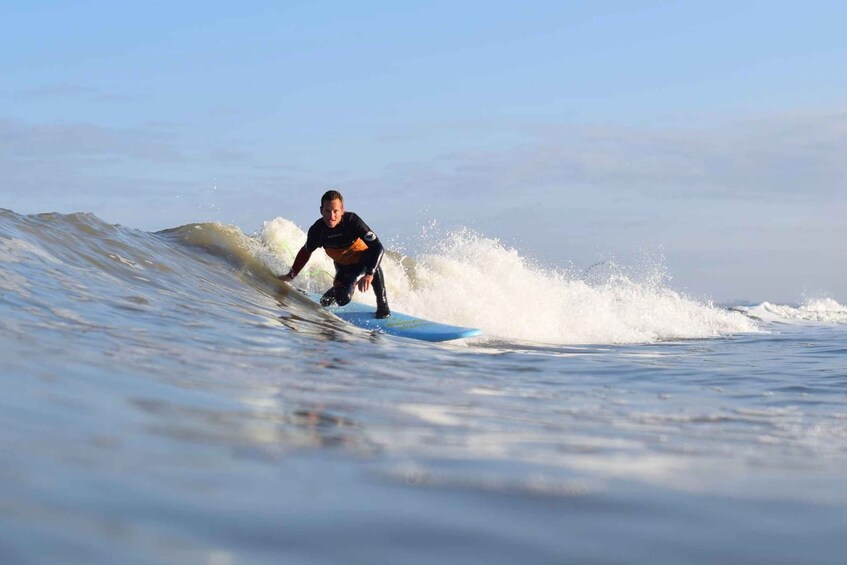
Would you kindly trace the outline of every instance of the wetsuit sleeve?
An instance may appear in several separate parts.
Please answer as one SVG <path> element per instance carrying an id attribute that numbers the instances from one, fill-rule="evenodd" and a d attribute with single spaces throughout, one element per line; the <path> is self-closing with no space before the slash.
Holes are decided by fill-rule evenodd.
<path id="1" fill-rule="evenodd" d="M 350 213 L 350 229 L 352 234 L 362 239 L 369 249 L 365 252 L 364 262 L 366 269 L 366 274 L 372 275 L 379 266 L 384 254 L 384 248 L 376 234 L 368 226 L 357 214 Z"/>
<path id="2" fill-rule="evenodd" d="M 366 243 L 370 243 L 369 236 L 372 238 L 376 238 L 376 236 L 370 228 L 357 214 L 351 212 L 347 214 L 347 223 L 348 221 L 347 233 L 351 235 L 355 238 L 356 237 L 363 239 Z"/>
<path id="3" fill-rule="evenodd" d="M 379 266 L 384 254 L 384 248 L 378 238 L 370 242 L 367 242 L 368 248 L 365 254 L 366 275 L 373 275 L 375 271 Z"/>
<path id="4" fill-rule="evenodd" d="M 311 251 L 309 251 L 305 245 L 303 246 L 298 253 L 290 270 L 292 276 L 296 277 L 306 264 L 311 256 Z"/>

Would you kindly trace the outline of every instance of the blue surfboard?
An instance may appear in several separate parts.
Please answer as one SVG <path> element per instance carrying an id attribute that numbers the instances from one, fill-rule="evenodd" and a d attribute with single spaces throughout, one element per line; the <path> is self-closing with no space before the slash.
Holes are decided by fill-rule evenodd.
<path id="1" fill-rule="evenodd" d="M 335 305 L 330 306 L 325 309 L 353 326 L 401 337 L 434 342 L 448 341 L 478 336 L 483 333 L 480 329 L 456 326 L 432 321 L 393 311 L 390 317 L 382 319 L 374 318 L 375 306 L 356 302 L 351 302 L 343 307 Z M 304 292 L 310 299 L 319 304 L 320 294 L 309 292 Z"/>

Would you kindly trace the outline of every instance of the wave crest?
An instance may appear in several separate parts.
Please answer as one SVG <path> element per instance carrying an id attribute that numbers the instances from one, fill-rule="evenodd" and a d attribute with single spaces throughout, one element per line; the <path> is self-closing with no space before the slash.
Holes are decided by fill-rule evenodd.
<path id="1" fill-rule="evenodd" d="M 506 341 L 526 341 L 557 344 L 598 343 L 640 343 L 664 340 L 711 338 L 729 334 L 756 331 L 756 325 L 747 316 L 685 297 L 667 287 L 664 266 L 658 262 L 637 279 L 620 269 L 611 269 L 608 276 L 598 277 L 596 271 L 589 277 L 536 265 L 517 250 L 463 228 L 448 234 L 428 234 L 425 251 L 412 257 L 395 254 L 387 254 L 383 262 L 392 309 L 457 325 L 481 327 L 487 336 Z M 289 264 L 305 239 L 305 233 L 287 220 L 277 219 L 265 224 L 260 237 L 282 262 Z M 296 284 L 322 288 L 331 282 L 332 263 L 318 250 Z M 357 298 L 373 304 L 373 296 L 367 295 Z"/>

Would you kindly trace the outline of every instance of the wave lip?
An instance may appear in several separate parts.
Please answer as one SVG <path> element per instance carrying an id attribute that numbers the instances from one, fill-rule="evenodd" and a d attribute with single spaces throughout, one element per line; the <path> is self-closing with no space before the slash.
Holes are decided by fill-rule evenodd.
<path id="1" fill-rule="evenodd" d="M 800 306 L 781 305 L 764 302 L 758 305 L 741 309 L 749 316 L 764 321 L 791 324 L 847 324 L 847 307 L 830 298 L 819 298 L 808 300 Z"/>
<path id="2" fill-rule="evenodd" d="M 189 224 L 153 234 L 106 223 L 89 214 L 20 216 L 7 210 L 0 215 L 0 262 L 11 267 L 0 275 L 0 288 L 10 289 L 25 302 L 36 280 L 46 301 L 57 307 L 64 302 L 67 310 L 86 309 L 86 305 L 117 305 L 121 315 L 141 309 L 167 317 L 190 310 L 193 322 L 215 326 L 215 320 L 261 317 L 263 325 L 293 313 L 299 320 L 286 320 L 293 330 L 303 330 L 297 324 L 323 324 L 327 318 L 317 308 L 301 303 L 277 277 L 288 269 L 306 238 L 305 231 L 283 217 L 265 223 L 260 231 L 249 236 L 235 226 L 216 223 Z M 486 336 L 475 341 L 535 343 L 556 346 L 582 344 L 617 344 L 711 338 L 758 331 L 752 313 L 734 312 L 685 296 L 669 288 L 663 263 L 656 261 L 640 275 L 613 265 L 577 272 L 541 266 L 517 250 L 467 229 L 421 238 L 422 251 L 407 257 L 389 249 L 383 261 L 391 309 L 438 322 L 482 329 Z M 296 287 L 321 293 L 333 283 L 332 261 L 319 249 L 295 282 Z M 823 303 L 806 309 L 821 316 L 835 307 Z M 114 312 L 102 311 L 98 317 L 105 323 L 117 322 Z M 357 293 L 356 300 L 374 305 L 373 293 Z M 226 333 L 244 331 L 234 326 L 224 326 Z"/>
<path id="3" fill-rule="evenodd" d="M 482 328 L 488 340 L 556 345 L 632 343 L 711 338 L 758 331 L 755 321 L 745 315 L 686 297 L 667 287 L 663 264 L 651 264 L 643 276 L 632 275 L 614 267 L 599 274 L 596 268 L 589 274 L 541 267 L 517 250 L 467 229 L 462 229 L 422 240 L 423 251 L 411 257 L 388 252 L 382 262 L 392 309 L 420 317 L 461 326 Z M 287 220 L 279 218 L 265 224 L 259 237 L 280 263 L 290 264 L 306 233 Z M 295 283 L 316 291 L 331 283 L 332 265 L 319 250 Z M 357 298 L 373 304 L 373 296 L 365 295 Z"/>

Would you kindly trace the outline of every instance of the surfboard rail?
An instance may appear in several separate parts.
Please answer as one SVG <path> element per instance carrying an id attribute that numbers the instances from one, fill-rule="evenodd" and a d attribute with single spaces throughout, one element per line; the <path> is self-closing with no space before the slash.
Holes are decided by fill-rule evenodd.
<path id="1" fill-rule="evenodd" d="M 339 318 L 357 327 L 395 336 L 432 342 L 441 342 L 480 336 L 483 332 L 479 329 L 459 326 L 428 320 L 400 312 L 392 311 L 392 315 L 388 318 L 378 319 L 374 318 L 375 306 L 353 301 L 344 306 L 333 305 L 324 308 Z M 306 291 L 300 291 L 319 306 L 320 294 Z"/>

